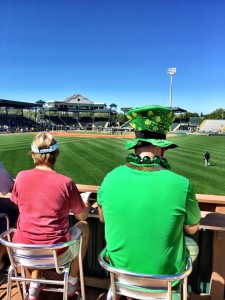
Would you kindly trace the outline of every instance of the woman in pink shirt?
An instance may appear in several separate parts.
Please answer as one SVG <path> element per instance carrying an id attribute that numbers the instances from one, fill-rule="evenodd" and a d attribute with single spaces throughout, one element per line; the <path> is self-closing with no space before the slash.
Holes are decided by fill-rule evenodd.
<path id="1" fill-rule="evenodd" d="M 19 207 L 19 217 L 17 223 L 17 229 L 13 238 L 13 242 L 28 244 L 52 244 L 69 241 L 73 232 L 73 228 L 69 228 L 69 213 L 71 210 L 79 222 L 75 224 L 82 230 L 83 240 L 83 245 L 82 254 L 85 255 L 87 249 L 89 233 L 88 223 L 84 221 L 87 217 L 89 211 L 89 207 L 82 199 L 73 180 L 72 179 L 54 171 L 54 166 L 59 152 L 57 142 L 50 133 L 43 132 L 36 135 L 31 146 L 31 154 L 36 168 L 19 172 L 16 178 L 12 193 L 11 200 Z M 68 297 L 73 296 L 79 287 L 78 274 L 78 261 L 76 257 L 72 263 L 70 273 L 68 289 Z M 41 285 L 33 282 L 31 282 L 29 290 L 29 300 L 37 300 L 41 289 Z M 32 278 L 37 278 L 41 277 L 40 271 L 33 269 L 31 274 Z"/>

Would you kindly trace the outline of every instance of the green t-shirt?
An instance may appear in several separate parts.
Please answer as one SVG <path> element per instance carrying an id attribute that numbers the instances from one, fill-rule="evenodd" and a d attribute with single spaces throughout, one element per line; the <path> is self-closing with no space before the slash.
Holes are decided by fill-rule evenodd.
<path id="1" fill-rule="evenodd" d="M 200 219 L 200 211 L 193 187 L 190 181 L 186 178 L 168 170 L 152 171 L 142 171 L 134 169 L 125 165 L 116 168 L 106 176 L 101 186 L 98 191 L 98 204 L 102 207 L 105 221 L 105 233 L 107 254 L 112 264 L 119 268 L 135 272 L 153 274 L 176 274 L 183 270 L 185 265 L 188 254 L 185 245 L 183 229 L 183 224 L 193 225 L 198 223 Z"/>

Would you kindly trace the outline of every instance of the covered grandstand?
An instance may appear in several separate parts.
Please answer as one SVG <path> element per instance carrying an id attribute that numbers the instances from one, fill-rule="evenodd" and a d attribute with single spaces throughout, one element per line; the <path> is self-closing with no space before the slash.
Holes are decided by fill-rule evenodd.
<path id="1" fill-rule="evenodd" d="M 79 94 L 75 94 L 62 101 L 49 101 L 44 107 L 44 115 L 46 120 L 47 116 L 53 125 L 63 125 L 77 129 L 88 129 L 86 130 L 104 128 L 114 126 L 116 126 L 117 105 L 113 103 L 108 107 L 105 103 L 95 103 L 87 98 Z"/>
<path id="2" fill-rule="evenodd" d="M 10 132 L 38 129 L 52 129 L 56 130 L 65 129 L 63 130 L 76 129 L 86 130 L 95 129 L 103 129 L 107 127 L 117 126 L 116 120 L 117 112 L 117 105 L 113 102 L 109 107 L 104 103 L 95 103 L 87 98 L 79 94 L 75 94 L 63 100 L 52 101 L 44 102 L 43 100 L 39 100 L 35 103 L 31 103 L 0 99 L 0 106 L 1 111 L 0 116 L 0 121 L 1 131 L 12 131 Z M 24 111 L 26 114 L 28 117 L 25 116 Z"/>
<path id="3" fill-rule="evenodd" d="M 198 133 L 205 133 L 220 134 L 224 134 L 225 130 L 225 120 L 221 119 L 221 120 L 206 119 L 208 120 L 204 120 L 199 127 Z"/>
<path id="4" fill-rule="evenodd" d="M 9 131 L 18 131 L 28 129 L 26 130 L 31 130 L 31 129 L 36 127 L 37 125 L 36 119 L 39 111 L 42 109 L 43 105 L 42 103 L 37 103 L 23 102 L 12 100 L 10 100 L 0 99 L 0 110 L 1 108 L 0 117 L 0 130 L 8 132 Z M 25 116 L 24 114 L 25 110 L 28 114 L 32 111 L 34 114 L 34 118 L 33 120 Z"/>
<path id="5" fill-rule="evenodd" d="M 117 121 L 117 105 L 114 103 L 108 106 L 104 103 L 95 103 L 87 98 L 79 94 L 75 94 L 63 100 L 46 101 L 39 100 L 35 103 L 18 101 L 12 100 L 0 99 L 0 132 L 21 132 L 28 131 L 51 130 L 93 130 L 100 131 L 104 130 L 121 131 L 129 131 L 133 130 L 129 124 L 129 122 L 126 117 L 127 111 L 132 107 L 122 107 L 121 110 L 124 114 L 124 123 L 120 125 Z M 172 125 L 171 132 L 179 134 L 191 133 L 202 134 L 225 134 L 225 124 L 224 120 L 207 120 L 203 117 L 188 117 L 187 111 L 179 107 L 172 107 L 176 117 Z"/>

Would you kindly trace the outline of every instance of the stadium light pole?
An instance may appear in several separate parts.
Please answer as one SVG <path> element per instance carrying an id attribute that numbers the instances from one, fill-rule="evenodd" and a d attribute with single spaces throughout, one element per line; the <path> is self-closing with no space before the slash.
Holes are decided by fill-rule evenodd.
<path id="1" fill-rule="evenodd" d="M 170 68 L 167 70 L 167 74 L 171 75 L 170 76 L 170 106 L 172 109 L 172 88 L 173 78 L 172 78 L 175 73 L 176 75 L 176 68 Z"/>

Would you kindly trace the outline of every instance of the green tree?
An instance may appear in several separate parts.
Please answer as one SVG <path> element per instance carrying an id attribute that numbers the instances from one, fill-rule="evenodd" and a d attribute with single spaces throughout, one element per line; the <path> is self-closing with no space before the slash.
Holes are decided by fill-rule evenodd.
<path id="1" fill-rule="evenodd" d="M 205 116 L 206 119 L 223 119 L 225 116 L 225 110 L 223 108 L 219 108 L 217 109 L 211 113 Z"/>
<path id="2" fill-rule="evenodd" d="M 127 117 L 125 117 L 127 116 L 122 113 L 117 113 L 117 122 L 121 123 L 119 124 L 121 125 L 125 123 L 127 121 L 128 121 Z"/>
<path id="3" fill-rule="evenodd" d="M 195 112 L 196 113 L 188 112 L 187 111 L 187 116 L 190 117 L 199 117 L 199 114 Z"/>

